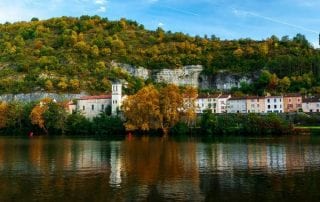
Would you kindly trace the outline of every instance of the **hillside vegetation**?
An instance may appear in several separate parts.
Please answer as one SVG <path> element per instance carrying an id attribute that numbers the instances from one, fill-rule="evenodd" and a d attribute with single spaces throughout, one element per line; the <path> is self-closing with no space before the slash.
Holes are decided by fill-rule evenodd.
<path id="1" fill-rule="evenodd" d="M 29 92 L 42 90 L 52 92 L 75 92 L 86 91 L 92 93 L 102 92 L 110 90 L 110 81 L 117 79 L 126 79 L 129 83 L 129 88 L 136 90 L 142 86 L 143 82 L 116 69 L 111 69 L 109 63 L 113 60 L 119 62 L 145 67 L 149 69 L 176 68 L 186 65 L 200 64 L 204 66 L 204 74 L 213 75 L 222 70 L 244 75 L 248 75 L 259 70 L 267 70 L 264 76 L 268 76 L 268 81 L 263 80 L 254 86 L 243 86 L 241 91 L 255 92 L 259 88 L 267 88 L 271 80 L 276 78 L 275 84 L 278 85 L 280 81 L 284 79 L 286 89 L 278 88 L 284 90 L 299 91 L 319 85 L 320 69 L 320 51 L 312 47 L 303 35 L 297 34 L 292 40 L 285 36 L 280 39 L 274 36 L 262 41 L 257 41 L 249 39 L 229 40 L 221 40 L 215 36 L 207 37 L 192 37 L 182 33 L 166 32 L 160 28 L 154 31 L 146 30 L 144 26 L 133 21 L 122 19 L 118 21 L 110 21 L 106 18 L 83 16 L 79 18 L 69 17 L 61 17 L 40 21 L 34 17 L 30 22 L 21 22 L 0 24 L 0 93 L 12 93 Z M 313 88 L 314 91 L 320 90 L 320 88 Z"/>

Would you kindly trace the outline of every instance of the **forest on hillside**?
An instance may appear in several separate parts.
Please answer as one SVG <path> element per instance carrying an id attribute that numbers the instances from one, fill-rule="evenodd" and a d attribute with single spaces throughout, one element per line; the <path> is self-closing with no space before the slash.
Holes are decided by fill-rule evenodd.
<path id="1" fill-rule="evenodd" d="M 251 86 L 244 86 L 239 90 L 255 93 L 257 86 L 264 82 L 265 87 L 273 88 L 271 78 L 277 86 L 282 79 L 285 84 L 286 90 L 299 91 L 313 87 L 313 92 L 320 91 L 320 67 L 320 51 L 312 46 L 303 35 L 299 34 L 292 38 L 285 36 L 279 38 L 275 36 L 259 41 L 249 39 L 227 40 L 221 40 L 214 35 L 201 37 L 167 31 L 160 28 L 156 30 L 146 30 L 144 26 L 134 21 L 124 19 L 113 21 L 97 16 L 83 16 L 79 17 L 63 17 L 40 20 L 34 18 L 29 22 L 21 22 L 0 24 L 0 94 L 7 93 L 15 93 L 39 91 L 56 92 L 76 92 L 85 91 L 91 93 L 105 92 L 111 90 L 111 81 L 117 79 L 124 79 L 129 82 L 128 89 L 135 92 L 143 86 L 145 82 L 130 76 L 118 69 L 110 68 L 111 61 L 140 66 L 150 69 L 177 68 L 182 66 L 199 64 L 204 66 L 204 75 L 213 75 L 222 70 L 243 75 L 249 75 L 255 72 L 264 72 L 261 82 Z M 267 81 L 263 81 L 265 75 L 269 73 Z M 285 90 L 280 86 L 274 87 Z"/>

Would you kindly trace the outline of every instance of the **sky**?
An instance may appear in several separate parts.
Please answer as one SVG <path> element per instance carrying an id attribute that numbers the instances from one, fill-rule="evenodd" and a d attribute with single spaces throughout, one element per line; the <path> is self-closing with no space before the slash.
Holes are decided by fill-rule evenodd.
<path id="1" fill-rule="evenodd" d="M 319 49 L 320 15 L 320 0 L 0 0 L 0 23 L 20 21 L 28 21 L 33 17 L 37 17 L 40 19 L 47 19 L 53 17 L 67 16 L 98 15 L 102 17 L 106 17 L 111 20 L 116 20 L 123 18 L 134 20 L 143 25 L 148 29 L 155 29 L 161 26 L 165 31 L 182 32 L 190 35 L 209 36 L 214 35 L 223 39 L 229 39 L 250 38 L 258 40 L 264 39 L 274 35 L 280 38 L 287 35 L 291 38 L 298 33 L 305 35 L 311 44 Z"/>

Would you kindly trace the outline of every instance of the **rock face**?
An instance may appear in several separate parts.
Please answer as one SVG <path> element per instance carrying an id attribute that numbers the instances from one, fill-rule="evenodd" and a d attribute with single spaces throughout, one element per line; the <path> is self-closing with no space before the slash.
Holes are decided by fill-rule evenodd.
<path id="1" fill-rule="evenodd" d="M 175 84 L 181 86 L 189 85 L 195 87 L 199 87 L 200 85 L 199 81 L 200 75 L 204 68 L 200 65 L 192 65 L 190 66 L 185 66 L 180 69 L 173 69 L 175 70 L 167 69 L 163 69 L 158 72 L 154 72 L 153 76 L 155 81 L 158 82 L 170 83 Z"/>
<path id="2" fill-rule="evenodd" d="M 117 68 L 121 68 L 124 71 L 128 73 L 129 75 L 140 78 L 145 80 L 151 77 L 151 71 L 143 67 L 137 67 L 126 64 L 119 63 L 112 61 L 111 63 L 111 67 L 114 68 L 119 67 Z"/>
<path id="3" fill-rule="evenodd" d="M 179 69 L 172 69 L 152 70 L 152 71 L 142 67 L 137 67 L 126 64 L 112 62 L 110 66 L 120 68 L 127 73 L 132 76 L 141 78 L 145 80 L 151 78 L 157 82 L 172 83 L 181 86 L 189 85 L 197 88 L 204 89 L 214 89 L 224 91 L 229 90 L 234 87 L 240 87 L 241 82 L 251 83 L 253 81 L 249 77 L 241 76 L 237 74 L 231 73 L 225 71 L 221 71 L 216 74 L 212 76 L 209 76 L 202 74 L 204 68 L 200 65 L 193 65 L 185 66 Z"/>
<path id="4" fill-rule="evenodd" d="M 60 94 L 52 93 L 38 92 L 34 92 L 36 93 L 20 94 L 10 94 L 0 95 L 0 101 L 4 101 L 8 102 L 15 101 L 24 102 L 28 102 L 37 101 L 47 97 L 50 98 L 54 99 L 57 101 L 71 100 L 79 98 L 85 95 L 84 93 L 82 94 Z"/>
<path id="5" fill-rule="evenodd" d="M 212 81 L 211 88 L 222 90 L 222 91 L 229 90 L 234 87 L 240 87 L 240 85 L 242 82 L 247 83 L 252 83 L 252 81 L 250 78 L 238 75 L 239 74 L 234 74 L 222 71 L 214 76 L 213 75 Z"/>

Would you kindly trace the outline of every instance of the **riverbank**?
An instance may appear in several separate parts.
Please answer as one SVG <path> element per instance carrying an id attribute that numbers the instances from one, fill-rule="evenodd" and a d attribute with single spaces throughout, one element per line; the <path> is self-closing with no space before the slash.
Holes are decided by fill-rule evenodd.
<path id="1" fill-rule="evenodd" d="M 149 119 L 151 125 L 158 126 L 153 129 L 126 131 L 124 126 L 127 124 L 126 119 L 115 116 L 110 116 L 111 112 L 107 110 L 96 117 L 92 119 L 88 119 L 80 112 L 75 112 L 71 114 L 66 112 L 64 103 L 58 103 L 46 100 L 39 103 L 0 103 L 0 133 L 9 135 L 18 134 L 25 136 L 30 135 L 54 135 L 83 136 L 107 136 L 116 135 L 135 134 L 163 135 L 164 130 L 169 135 L 193 135 L 210 136 L 233 135 L 257 135 L 261 136 L 272 135 L 287 135 L 299 133 L 313 133 L 320 134 L 319 124 L 320 122 L 320 113 L 310 114 L 301 113 L 283 114 L 277 114 L 273 113 L 265 114 L 214 114 L 208 111 L 191 121 L 187 119 L 182 118 L 173 122 L 173 126 L 163 129 L 163 125 L 152 123 L 159 120 Z"/>

